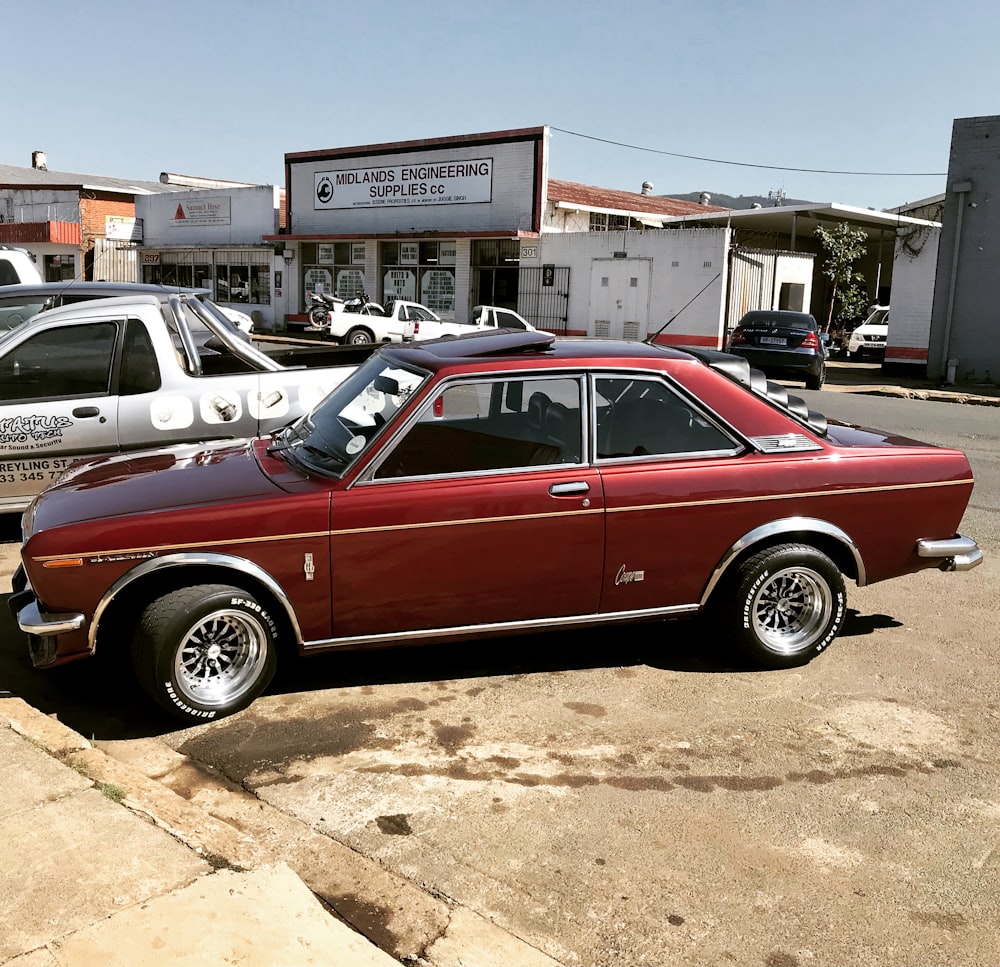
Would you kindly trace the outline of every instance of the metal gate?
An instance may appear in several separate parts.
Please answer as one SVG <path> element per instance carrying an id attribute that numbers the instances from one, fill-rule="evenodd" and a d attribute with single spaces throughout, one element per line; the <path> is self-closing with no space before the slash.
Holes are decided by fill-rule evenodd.
<path id="1" fill-rule="evenodd" d="M 138 255 L 138 244 L 133 242 L 94 238 L 92 279 L 96 281 L 139 282 Z"/>
<path id="2" fill-rule="evenodd" d="M 569 266 L 522 266 L 519 271 L 518 296 L 518 312 L 537 328 L 558 334 L 565 334 L 567 328 L 570 270 Z"/>

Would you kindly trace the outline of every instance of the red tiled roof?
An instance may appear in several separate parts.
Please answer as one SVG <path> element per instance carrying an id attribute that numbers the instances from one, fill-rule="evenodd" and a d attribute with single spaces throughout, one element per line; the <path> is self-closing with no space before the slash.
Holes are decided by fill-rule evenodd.
<path id="1" fill-rule="evenodd" d="M 548 182 L 548 201 L 554 202 L 576 203 L 588 207 L 626 212 L 673 215 L 703 214 L 709 212 L 721 212 L 729 210 L 723 207 L 707 205 L 665 197 L 610 189 L 551 179 Z"/>

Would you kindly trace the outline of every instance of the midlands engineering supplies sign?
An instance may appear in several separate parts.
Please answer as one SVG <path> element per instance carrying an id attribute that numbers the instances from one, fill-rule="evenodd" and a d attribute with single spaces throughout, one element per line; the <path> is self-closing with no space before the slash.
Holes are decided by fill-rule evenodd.
<path id="1" fill-rule="evenodd" d="M 350 209 L 429 205 L 481 203 L 492 201 L 492 182 L 493 158 L 425 163 L 319 172 L 315 173 L 314 209 Z"/>

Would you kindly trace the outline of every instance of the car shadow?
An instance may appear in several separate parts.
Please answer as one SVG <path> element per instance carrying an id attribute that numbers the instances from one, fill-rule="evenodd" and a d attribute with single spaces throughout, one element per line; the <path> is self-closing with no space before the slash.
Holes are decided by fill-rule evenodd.
<path id="1" fill-rule="evenodd" d="M 339 688 L 540 674 L 603 668 L 624 668 L 644 665 L 666 671 L 704 675 L 753 672 L 766 674 L 711 630 L 710 622 L 700 616 L 684 619 L 419 646 L 330 653 L 283 661 L 266 694 L 280 695 Z M 47 671 L 33 669 L 24 636 L 7 607 L 8 594 L 0 596 L 0 697 L 14 695 L 92 740 L 115 740 L 162 736 L 184 727 L 148 700 L 135 681 L 124 649 Z M 860 615 L 852 610 L 848 616 L 842 635 L 868 635 L 880 628 L 897 626 L 901 623 L 885 615 Z"/>

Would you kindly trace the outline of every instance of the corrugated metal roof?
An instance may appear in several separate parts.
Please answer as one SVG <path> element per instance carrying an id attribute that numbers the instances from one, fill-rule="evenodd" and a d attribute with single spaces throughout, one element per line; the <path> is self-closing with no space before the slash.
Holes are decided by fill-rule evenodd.
<path id="1" fill-rule="evenodd" d="M 729 211 L 725 208 L 665 197 L 610 189 L 559 180 L 549 179 L 548 184 L 548 202 L 574 203 L 589 208 L 636 214 L 641 213 L 676 216 Z"/>
<path id="2" fill-rule="evenodd" d="M 0 164 L 0 187 L 46 188 L 89 188 L 135 195 L 142 195 L 191 190 L 185 187 L 165 184 L 158 181 L 149 181 L 57 171 L 30 167 L 23 167 Z"/>

